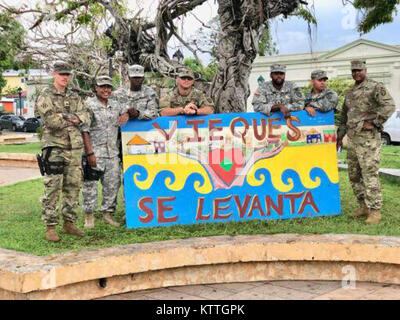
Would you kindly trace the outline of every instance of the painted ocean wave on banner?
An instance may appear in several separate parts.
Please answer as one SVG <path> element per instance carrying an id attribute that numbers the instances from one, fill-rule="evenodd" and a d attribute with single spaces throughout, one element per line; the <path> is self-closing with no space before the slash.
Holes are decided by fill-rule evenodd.
<path id="1" fill-rule="evenodd" d="M 125 197 L 127 218 L 127 226 L 134 228 L 210 222 L 241 221 L 252 219 L 284 219 L 336 215 L 341 213 L 338 179 L 337 158 L 335 145 L 336 135 L 333 123 L 333 113 L 319 114 L 313 119 L 305 112 L 294 112 L 290 119 L 285 119 L 278 113 L 271 118 L 258 113 L 218 115 L 202 117 L 181 117 L 161 118 L 151 121 L 131 121 L 123 129 L 123 152 Z"/>

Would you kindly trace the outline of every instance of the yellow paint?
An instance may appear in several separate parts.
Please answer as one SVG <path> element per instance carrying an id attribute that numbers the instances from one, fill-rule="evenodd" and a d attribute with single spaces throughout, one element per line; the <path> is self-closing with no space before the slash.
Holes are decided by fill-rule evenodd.
<path id="1" fill-rule="evenodd" d="M 286 170 L 291 169 L 297 172 L 304 187 L 308 189 L 312 189 L 317 188 L 320 184 L 320 177 L 313 181 L 310 177 L 310 173 L 313 168 L 320 168 L 325 172 L 332 183 L 338 183 L 339 179 L 337 167 L 337 156 L 335 144 L 312 145 L 308 146 L 288 147 L 284 148 L 282 152 L 275 157 L 259 161 L 250 170 L 247 176 L 247 182 L 252 186 L 261 186 L 264 182 L 264 178 L 258 180 L 254 177 L 257 169 L 266 168 L 271 174 L 273 187 L 281 192 L 290 192 L 294 186 L 293 182 L 290 178 L 287 185 L 282 180 L 282 175 Z M 131 166 L 135 164 L 144 167 L 148 173 L 148 178 L 144 181 L 137 181 L 138 172 L 134 177 L 134 182 L 140 189 L 145 190 L 150 188 L 157 174 L 161 171 L 165 170 L 172 171 L 175 175 L 176 181 L 172 184 L 170 179 L 166 179 L 165 183 L 170 190 L 177 191 L 182 190 L 189 175 L 193 173 L 198 173 L 203 177 L 205 181 L 202 187 L 198 181 L 195 185 L 195 190 L 202 194 L 209 194 L 212 190 L 212 184 L 207 173 L 203 167 L 198 161 L 190 159 L 172 153 L 169 154 L 133 155 L 124 156 L 124 172 Z"/>
<path id="2" fill-rule="evenodd" d="M 24 77 L 19 76 L 3 75 L 6 81 L 6 85 L 4 89 L 3 88 L 3 92 L 7 92 L 9 90 L 14 89 L 20 87 L 24 90 L 22 91 L 26 91 L 26 84 L 22 82 L 22 80 Z"/>
<path id="3" fill-rule="evenodd" d="M 171 184 L 171 179 L 167 178 L 165 181 L 166 185 L 170 190 L 177 191 L 182 190 L 189 175 L 193 173 L 199 173 L 204 179 L 204 184 L 200 187 L 200 182 L 196 181 L 194 187 L 197 192 L 203 194 L 207 194 L 211 192 L 213 188 L 207 173 L 203 167 L 198 161 L 186 158 L 174 153 L 166 154 L 136 155 L 130 155 L 124 156 L 123 163 L 124 161 L 124 172 L 131 166 L 136 164 L 144 167 L 148 174 L 148 178 L 144 181 L 137 181 L 138 172 L 134 176 L 134 182 L 140 189 L 145 190 L 150 188 L 157 174 L 161 171 L 165 170 L 172 171 L 175 175 L 175 182 Z"/>
<path id="4" fill-rule="evenodd" d="M 259 161 L 255 165 L 249 172 L 247 178 L 248 183 L 252 186 L 259 186 L 263 184 L 265 179 L 257 180 L 255 177 L 255 171 L 261 168 L 266 168 L 271 174 L 272 185 L 281 192 L 288 192 L 294 187 L 292 179 L 288 179 L 289 184 L 285 184 L 282 180 L 282 175 L 285 170 L 292 169 L 297 172 L 304 187 L 310 189 L 317 188 L 321 182 L 318 177 L 314 182 L 310 177 L 310 173 L 313 168 L 317 167 L 321 169 L 325 172 L 332 183 L 338 183 L 339 179 L 337 167 L 337 156 L 335 143 L 309 146 L 287 147 L 278 155 L 272 158 Z"/>

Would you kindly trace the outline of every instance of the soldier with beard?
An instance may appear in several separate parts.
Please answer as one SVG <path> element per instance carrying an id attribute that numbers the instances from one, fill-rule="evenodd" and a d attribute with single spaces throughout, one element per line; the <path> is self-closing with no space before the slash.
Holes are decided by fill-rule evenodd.
<path id="1" fill-rule="evenodd" d="M 254 111 L 263 113 L 269 116 L 271 112 L 281 111 L 286 119 L 290 117 L 290 111 L 302 110 L 304 107 L 304 97 L 299 87 L 294 83 L 289 81 L 285 81 L 286 67 L 277 63 L 271 66 L 270 72 L 271 82 L 265 82 L 261 84 L 255 92 L 252 103 Z"/>

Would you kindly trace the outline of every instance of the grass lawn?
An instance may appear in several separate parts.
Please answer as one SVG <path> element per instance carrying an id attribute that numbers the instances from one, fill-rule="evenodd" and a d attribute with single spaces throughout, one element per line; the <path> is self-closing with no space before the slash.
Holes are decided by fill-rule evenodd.
<path id="1" fill-rule="evenodd" d="M 41 144 L 40 142 L 36 142 L 34 143 L 16 144 L 0 145 L 0 153 L 33 153 L 33 154 L 42 152 L 41 151 Z"/>
<path id="2" fill-rule="evenodd" d="M 400 169 L 400 146 L 398 145 L 395 146 L 393 145 L 389 146 L 384 146 L 382 147 L 381 156 L 381 163 L 380 168 Z M 347 163 L 347 159 L 346 158 L 347 154 L 347 150 L 343 147 L 341 154 L 339 155 L 339 159 L 343 161 L 341 162 Z"/>
<path id="3" fill-rule="evenodd" d="M 384 198 L 383 219 L 380 224 L 372 226 L 366 225 L 363 221 L 349 217 L 347 213 L 357 208 L 357 204 L 348 181 L 347 172 L 340 172 L 341 189 L 343 214 L 335 217 L 330 217 L 268 221 L 252 221 L 236 223 L 232 222 L 183 226 L 176 226 L 164 228 L 144 228 L 133 230 L 128 230 L 124 227 L 115 227 L 104 225 L 96 214 L 96 227 L 90 230 L 84 238 L 78 238 L 60 233 L 61 241 L 57 243 L 50 243 L 45 240 L 45 227 L 40 219 L 41 207 L 39 200 L 43 192 L 43 185 L 41 179 L 18 183 L 13 185 L 0 188 L 0 202 L 1 206 L 0 219 L 0 247 L 15 250 L 42 255 L 99 247 L 107 247 L 126 244 L 196 237 L 220 235 L 295 233 L 313 234 L 336 233 L 400 236 L 400 188 L 399 183 L 382 178 L 383 198 Z M 119 221 L 123 214 L 123 208 L 120 194 L 116 216 Z M 83 218 L 81 213 L 77 225 L 83 229 Z M 62 227 L 58 226 L 59 232 Z"/>

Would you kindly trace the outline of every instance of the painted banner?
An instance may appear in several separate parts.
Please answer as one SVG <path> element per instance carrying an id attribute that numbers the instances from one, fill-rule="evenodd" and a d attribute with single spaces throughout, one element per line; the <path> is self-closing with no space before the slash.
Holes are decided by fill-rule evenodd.
<path id="1" fill-rule="evenodd" d="M 128 228 L 148 227 L 215 222 L 242 221 L 253 219 L 285 219 L 337 215 L 341 212 L 336 149 L 336 136 L 333 111 L 326 113 L 317 112 L 315 117 L 311 117 L 304 111 L 292 112 L 291 119 L 285 119 L 280 112 L 274 113 L 269 117 L 259 113 L 218 114 L 206 116 L 193 116 L 161 117 L 151 121 L 130 120 L 122 129 L 125 205 Z"/>

